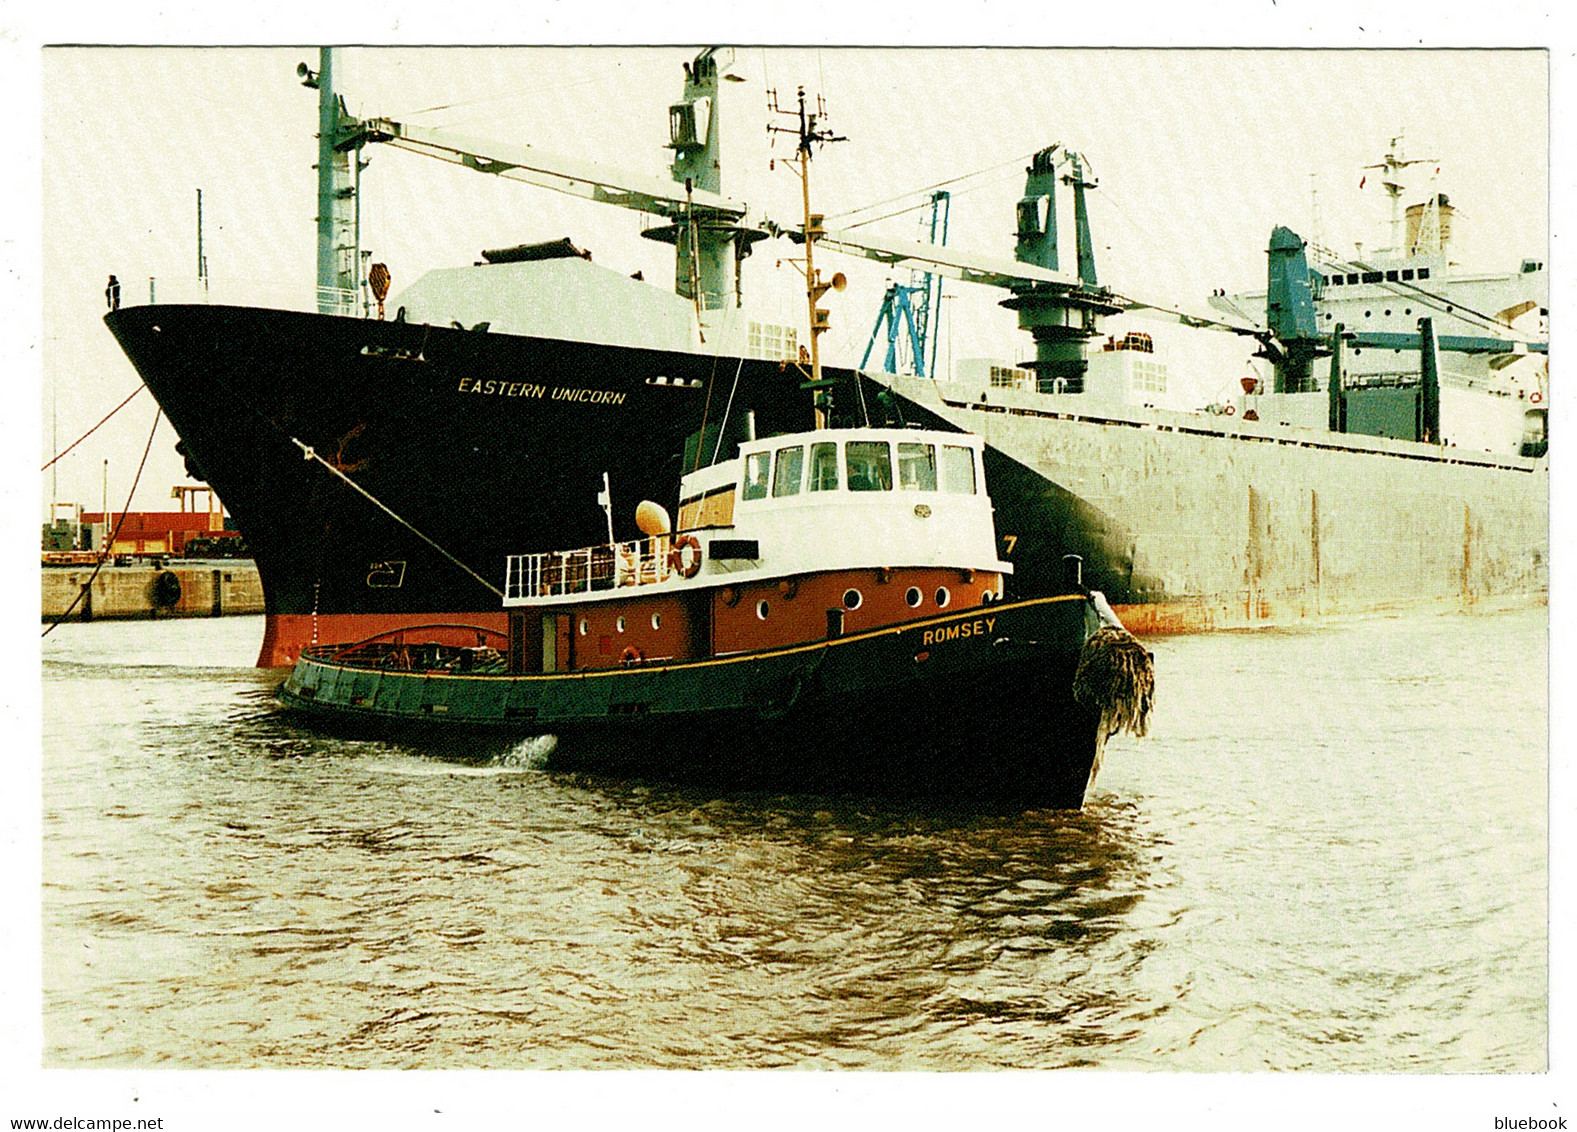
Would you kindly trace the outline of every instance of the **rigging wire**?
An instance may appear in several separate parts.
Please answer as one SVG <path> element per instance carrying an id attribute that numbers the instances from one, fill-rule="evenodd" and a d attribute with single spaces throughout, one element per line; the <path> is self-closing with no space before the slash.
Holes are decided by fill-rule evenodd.
<path id="1" fill-rule="evenodd" d="M 981 169 L 959 175 L 918 189 L 910 190 L 886 199 L 830 216 L 826 219 L 839 222 L 866 212 L 909 199 L 917 194 L 927 194 L 954 184 L 996 173 L 1006 168 L 1020 165 L 1032 158 L 1034 154 L 1027 154 Z M 840 227 L 850 229 L 883 220 L 925 207 L 931 203 L 928 198 L 898 210 L 880 216 L 848 223 L 839 223 Z"/>
<path id="2" fill-rule="evenodd" d="M 145 385 L 139 384 L 139 386 L 95 425 L 65 449 L 61 451 L 42 466 L 41 472 L 47 470 L 90 436 L 140 393 L 146 389 Z"/>
<path id="3" fill-rule="evenodd" d="M 317 454 L 313 448 L 292 435 L 289 439 L 301 450 L 305 458 L 320 464 L 393 519 L 500 598 L 504 597 L 503 591 L 489 582 L 479 574 L 436 542 L 399 515 L 354 481 L 343 471 Z"/>
<path id="4" fill-rule="evenodd" d="M 861 373 L 857 369 L 853 371 L 854 381 L 859 398 L 865 427 L 871 427 L 870 416 L 863 389 L 864 380 Z"/>
<path id="5" fill-rule="evenodd" d="M 720 424 L 718 442 L 714 449 L 713 464 L 716 464 L 726 433 L 726 427 L 735 393 L 738 385 L 744 359 L 742 355 L 736 367 L 736 372 L 730 392 Z M 703 415 L 702 433 L 697 445 L 697 468 L 699 463 L 701 444 L 704 440 L 705 419 Z"/>
<path id="6" fill-rule="evenodd" d="M 68 608 L 57 617 L 40 635 L 46 637 L 75 610 L 77 606 L 90 591 L 93 584 L 108 558 L 110 550 L 126 518 L 146 464 L 157 429 L 162 417 L 162 407 L 158 407 L 144 451 L 125 504 L 113 531 L 108 533 L 92 572 Z"/>
<path id="7" fill-rule="evenodd" d="M 607 85 L 611 81 L 609 76 L 598 75 L 575 82 L 556 83 L 530 90 L 512 92 L 473 99 L 457 101 L 409 111 L 396 111 L 382 116 L 399 119 L 494 103 L 526 100 L 545 94 L 592 85 Z M 456 119 L 460 121 L 489 120 L 497 117 L 506 111 L 501 110 L 499 114 L 489 115 L 480 119 L 474 117 Z"/>

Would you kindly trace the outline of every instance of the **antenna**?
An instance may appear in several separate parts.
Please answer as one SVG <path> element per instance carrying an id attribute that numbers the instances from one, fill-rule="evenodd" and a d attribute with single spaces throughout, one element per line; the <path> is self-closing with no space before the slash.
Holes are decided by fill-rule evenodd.
<path id="1" fill-rule="evenodd" d="M 1317 173 L 1312 171 L 1308 174 L 1310 182 L 1310 210 L 1311 242 L 1315 244 L 1323 243 L 1322 221 L 1319 200 L 1319 191 Z"/>
<path id="2" fill-rule="evenodd" d="M 814 264 L 814 248 L 817 238 L 825 234 L 824 215 L 811 213 L 809 169 L 814 149 L 828 143 L 848 140 L 820 123 L 826 114 L 824 101 L 818 94 L 815 113 L 807 112 L 804 86 L 797 89 L 797 108 L 785 110 L 779 106 L 775 89 L 767 94 L 769 112 L 798 117 L 795 127 L 767 125 L 768 135 L 789 134 L 796 136 L 796 156 L 786 161 L 784 166 L 801 178 L 804 221 L 805 253 L 802 271 L 805 278 L 810 329 L 809 380 L 800 387 L 813 390 L 816 429 L 826 428 L 831 402 L 827 392 L 833 383 L 822 379 L 819 352 L 819 336 L 829 328 L 829 311 L 816 305 L 828 290 L 842 291 L 848 282 L 842 273 L 836 273 L 830 281 L 823 283 Z"/>
<path id="3" fill-rule="evenodd" d="M 196 191 L 197 253 L 197 275 L 206 293 L 208 286 L 208 275 L 204 250 L 203 216 L 202 201 L 202 190 L 199 186 Z"/>
<path id="4" fill-rule="evenodd" d="M 1397 254 L 1403 254 L 1401 196 L 1404 190 L 1400 176 L 1401 171 L 1411 165 L 1436 162 L 1438 158 L 1406 159 L 1402 157 L 1404 133 L 1400 130 L 1390 140 L 1390 147 L 1382 162 L 1363 167 L 1383 171 L 1382 186 L 1390 198 L 1390 233 L 1392 250 Z"/>

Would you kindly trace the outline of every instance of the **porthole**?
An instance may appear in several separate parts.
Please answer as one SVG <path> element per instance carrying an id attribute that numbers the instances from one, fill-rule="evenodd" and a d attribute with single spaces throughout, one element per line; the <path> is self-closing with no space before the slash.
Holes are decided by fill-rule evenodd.
<path id="1" fill-rule="evenodd" d="M 620 616 L 616 622 L 616 628 L 617 632 L 622 633 L 626 631 L 626 617 Z"/>
<path id="2" fill-rule="evenodd" d="M 757 618 L 764 621 L 768 618 L 769 612 L 769 604 L 765 599 L 757 602 L 756 612 Z"/>
<path id="3" fill-rule="evenodd" d="M 1389 317 L 1392 313 L 1390 309 L 1386 309 L 1384 312 L 1385 316 Z"/>
<path id="4" fill-rule="evenodd" d="M 843 603 L 845 608 L 852 611 L 858 609 L 862 603 L 862 594 L 856 589 L 851 588 L 845 591 L 843 598 Z"/>
<path id="5" fill-rule="evenodd" d="M 905 602 L 912 608 L 917 608 L 923 600 L 921 591 L 916 587 L 909 587 L 905 594 Z"/>
<path id="6" fill-rule="evenodd" d="M 661 627 L 661 613 L 654 612 L 651 616 L 650 622 L 653 630 L 659 630 Z"/>
<path id="7" fill-rule="evenodd" d="M 950 594 L 946 587 L 939 587 L 936 592 L 935 597 L 936 604 L 938 608 L 944 608 L 950 603 Z"/>
<path id="8" fill-rule="evenodd" d="M 1367 309 L 1364 313 L 1364 317 L 1367 318 L 1371 317 L 1372 311 Z"/>
<path id="9" fill-rule="evenodd" d="M 1404 308 L 1404 316 L 1411 316 L 1411 308 Z"/>
<path id="10" fill-rule="evenodd" d="M 579 620 L 578 630 L 580 635 L 586 635 L 589 629 L 588 622 L 584 619 Z"/>

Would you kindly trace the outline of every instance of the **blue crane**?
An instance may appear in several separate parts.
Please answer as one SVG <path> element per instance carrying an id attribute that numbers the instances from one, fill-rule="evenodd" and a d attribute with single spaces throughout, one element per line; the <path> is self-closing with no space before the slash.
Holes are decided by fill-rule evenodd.
<path id="1" fill-rule="evenodd" d="M 890 282 L 860 366 L 864 370 L 885 326 L 887 347 L 883 368 L 884 372 L 897 373 L 899 361 L 899 334 L 901 328 L 907 330 L 909 349 L 916 375 L 922 377 L 935 372 L 935 358 L 938 335 L 934 333 L 933 318 L 940 306 L 941 276 L 916 270 L 911 272 L 909 285 Z M 950 208 L 950 194 L 942 189 L 931 194 L 928 217 L 922 220 L 922 228 L 929 228 L 929 243 L 945 246 Z"/>

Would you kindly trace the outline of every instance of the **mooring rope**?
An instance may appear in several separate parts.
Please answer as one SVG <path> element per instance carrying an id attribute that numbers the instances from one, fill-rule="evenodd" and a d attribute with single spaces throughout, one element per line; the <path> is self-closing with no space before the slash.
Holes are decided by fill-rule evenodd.
<path id="1" fill-rule="evenodd" d="M 65 449 L 58 453 L 41 468 L 41 472 L 47 470 L 95 432 L 121 409 L 147 387 L 140 384 L 137 388 L 95 425 Z"/>
<path id="2" fill-rule="evenodd" d="M 56 618 L 41 632 L 41 638 L 46 636 L 71 614 L 90 590 L 108 557 L 111 548 L 126 518 L 147 460 L 162 414 L 162 406 L 156 410 L 155 418 L 133 483 L 113 532 L 108 533 L 93 570 L 87 582 L 80 588 L 76 597 L 68 608 Z"/>
<path id="3" fill-rule="evenodd" d="M 444 557 L 502 599 L 505 595 L 500 589 L 488 581 L 465 563 L 380 501 L 375 496 L 353 480 L 343 471 L 317 454 L 313 448 L 292 435 L 290 440 L 300 449 L 307 460 L 317 462 Z"/>

